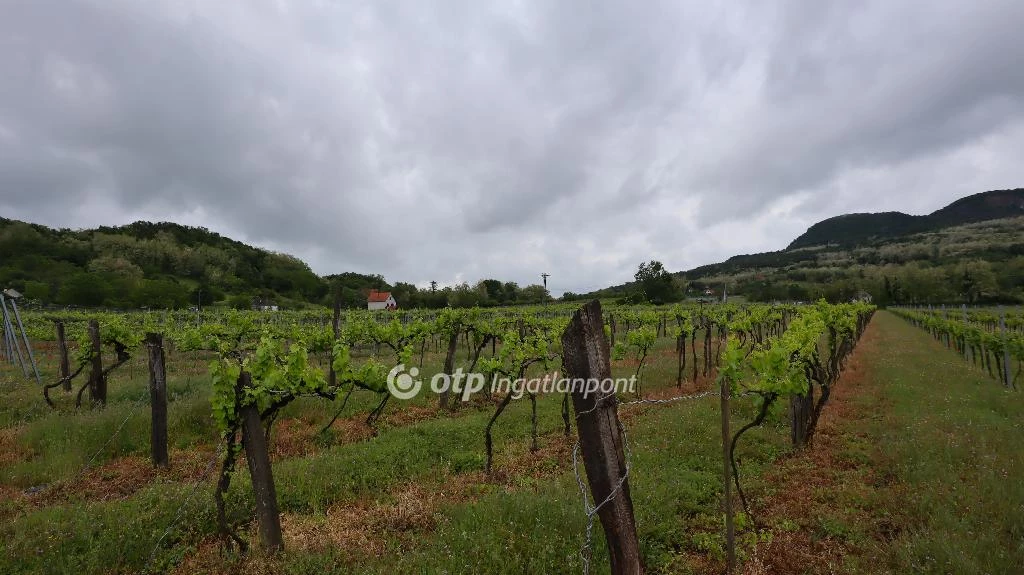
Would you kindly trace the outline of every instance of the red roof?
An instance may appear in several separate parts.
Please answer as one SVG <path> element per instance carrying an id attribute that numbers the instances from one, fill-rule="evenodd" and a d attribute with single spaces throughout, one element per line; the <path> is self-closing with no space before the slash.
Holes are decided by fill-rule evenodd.
<path id="1" fill-rule="evenodd" d="M 376 290 L 371 289 L 368 296 L 368 302 L 385 302 L 391 296 L 391 292 L 380 292 Z"/>

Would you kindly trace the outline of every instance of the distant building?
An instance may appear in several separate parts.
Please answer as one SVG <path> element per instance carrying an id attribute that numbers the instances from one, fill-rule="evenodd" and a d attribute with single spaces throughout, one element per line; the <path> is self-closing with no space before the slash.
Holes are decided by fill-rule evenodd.
<path id="1" fill-rule="evenodd" d="M 256 311 L 279 311 L 279 306 L 271 301 L 258 298 L 253 301 L 252 309 Z"/>
<path id="2" fill-rule="evenodd" d="M 382 292 L 371 289 L 368 295 L 367 302 L 367 310 L 392 310 L 397 309 L 397 302 L 390 292 Z"/>

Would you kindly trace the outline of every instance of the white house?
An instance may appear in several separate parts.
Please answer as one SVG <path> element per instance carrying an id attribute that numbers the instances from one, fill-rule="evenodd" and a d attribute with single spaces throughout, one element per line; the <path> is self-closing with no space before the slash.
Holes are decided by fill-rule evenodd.
<path id="1" fill-rule="evenodd" d="M 253 302 L 252 309 L 256 311 L 279 311 L 279 306 L 271 301 L 261 298 L 255 298 Z"/>
<path id="2" fill-rule="evenodd" d="M 871 294 L 861 289 L 855 297 L 851 299 L 851 303 L 855 303 L 860 302 L 869 304 L 872 303 L 872 298 Z"/>
<path id="3" fill-rule="evenodd" d="M 367 305 L 367 310 L 392 310 L 397 309 L 397 303 L 396 301 L 390 292 L 382 292 L 371 289 L 368 296 Z"/>

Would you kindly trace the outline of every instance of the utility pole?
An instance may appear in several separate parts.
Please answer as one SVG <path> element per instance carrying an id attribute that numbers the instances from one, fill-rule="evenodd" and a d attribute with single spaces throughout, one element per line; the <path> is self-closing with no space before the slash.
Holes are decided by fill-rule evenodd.
<path id="1" fill-rule="evenodd" d="M 551 275 L 547 273 L 542 273 L 541 276 L 543 280 L 543 286 L 545 290 L 544 299 L 543 297 L 544 304 L 546 307 L 548 298 L 547 295 L 547 278 Z"/>

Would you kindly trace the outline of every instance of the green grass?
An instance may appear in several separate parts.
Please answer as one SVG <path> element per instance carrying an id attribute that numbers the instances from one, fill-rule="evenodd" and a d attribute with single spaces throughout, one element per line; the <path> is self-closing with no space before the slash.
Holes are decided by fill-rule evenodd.
<path id="1" fill-rule="evenodd" d="M 441 507 L 435 529 L 387 538 L 386 545 L 401 561 L 347 558 L 350 567 L 365 571 L 432 571 L 447 564 L 452 571 L 473 570 L 519 572 L 525 567 L 577 571 L 584 518 L 570 460 L 550 456 L 535 468 L 545 470 L 543 476 L 514 476 L 507 482 L 479 482 L 468 501 Z M 446 479 L 483 471 L 483 430 L 494 406 L 472 406 L 410 425 L 393 426 L 385 415 L 379 435 L 371 440 L 337 445 L 327 438 L 317 454 L 274 461 L 274 473 L 282 512 L 320 517 L 331 506 L 356 500 L 387 501 L 393 492 L 413 483 L 439 489 Z M 634 494 L 645 535 L 645 553 L 652 565 L 671 565 L 680 550 L 697 549 L 703 540 L 717 542 L 718 448 L 716 437 L 717 407 L 713 399 L 661 408 L 644 408 L 648 413 L 630 425 L 634 460 Z M 163 533 L 182 500 L 191 492 L 191 484 L 160 480 L 121 500 L 89 501 L 70 494 L 66 501 L 39 508 L 30 505 L 4 511 L 11 521 L 0 529 L 9 553 L 0 563 L 0 571 L 101 573 L 116 565 L 130 571 L 143 568 L 157 539 Z M 57 392 L 59 410 L 35 409 L 31 418 L 18 415 L 42 402 L 38 386 L 13 383 L 5 371 L 5 386 L 13 400 L 0 410 L 11 421 L 18 421 L 17 443 L 32 452 L 30 459 L 3 466 L 0 483 L 20 488 L 72 479 L 91 454 L 98 452 L 96 466 L 116 456 L 148 454 L 148 409 L 135 407 L 148 394 L 140 362 L 131 373 L 119 369 L 110 384 L 110 403 L 105 409 L 71 409 L 69 397 Z M 171 439 L 178 446 L 209 449 L 214 432 L 210 421 L 206 375 L 180 358 L 172 358 L 169 371 Z M 208 480 L 157 551 L 153 565 L 171 564 L 213 532 L 212 505 Z M 529 404 L 525 399 L 512 403 L 494 428 L 496 467 L 501 472 L 516 459 L 528 458 Z M 644 370 L 645 392 L 675 384 L 675 366 L 671 340 L 661 340 Z M 561 440 L 560 397 L 548 396 L 537 402 L 542 445 Z M 300 400 L 289 406 L 281 417 L 323 423 L 333 414 L 335 406 L 322 400 Z M 243 465 L 235 476 L 228 506 L 234 519 L 245 520 L 251 507 L 251 492 Z M 765 430 L 750 445 L 749 469 L 771 460 L 782 444 L 778 430 Z M 278 566 L 283 569 L 300 569 L 302 565 L 335 564 L 334 553 L 288 552 Z M 371 394 L 356 394 L 342 416 L 365 414 L 376 400 Z M 704 538 L 677 537 L 693 516 L 705 521 Z M 428 352 L 422 374 L 428 376 L 439 369 L 442 357 Z M 600 564 L 605 553 L 599 524 L 595 529 L 595 563 Z M 630 376 L 636 367 L 628 362 L 615 368 L 616 375 Z M 750 405 L 737 404 L 737 416 L 750 417 Z M 437 400 L 424 395 L 411 403 L 422 406 Z M 105 448 L 104 444 L 124 421 L 124 427 Z M 44 379 L 54 378 L 52 366 L 45 366 Z M 390 412 L 408 405 L 393 401 Z"/>
<path id="2" fill-rule="evenodd" d="M 529 485 L 511 492 L 498 490 L 486 493 L 474 501 L 442 509 L 436 532 L 412 545 L 398 541 L 386 557 L 360 564 L 358 570 L 373 573 L 468 572 L 495 573 L 550 572 L 580 572 L 581 565 L 577 555 L 582 543 L 585 524 L 578 487 L 571 473 L 564 473 L 555 479 Z M 702 544 L 720 550 L 722 543 L 719 507 L 721 474 L 718 404 L 711 398 L 691 403 L 651 409 L 627 428 L 630 439 L 633 471 L 630 486 L 636 511 L 643 556 L 650 572 L 676 572 L 685 562 L 684 553 L 703 551 Z M 752 440 L 743 445 L 744 471 L 754 473 L 785 449 L 781 430 L 775 425 L 753 432 Z M 594 527 L 595 573 L 607 572 L 607 555 L 599 522 Z M 737 418 L 753 416 L 749 405 L 741 405 L 736 410 Z"/>
<path id="3" fill-rule="evenodd" d="M 866 362 L 878 393 L 854 399 L 876 415 L 845 430 L 838 459 L 850 469 L 843 477 L 857 484 L 868 470 L 888 480 L 867 490 L 850 485 L 821 486 L 834 506 L 816 516 L 778 522 L 779 532 L 812 529 L 815 537 L 839 540 L 866 555 L 846 559 L 845 573 L 1011 573 L 1024 563 L 1023 454 L 1018 442 L 1024 418 L 1022 395 L 1007 392 L 916 328 L 882 312 L 873 325 L 879 343 Z M 425 524 L 374 529 L 385 552 L 380 556 L 331 547 L 312 550 L 289 547 L 282 556 L 259 564 L 276 573 L 579 572 L 585 519 L 569 456 L 543 447 L 562 442 L 558 396 L 538 401 L 542 453 L 529 455 L 529 402 L 514 401 L 495 427 L 495 466 L 506 479 L 483 482 L 483 429 L 494 407 L 472 405 L 408 425 L 393 424 L 385 414 L 378 436 L 366 441 L 339 443 L 337 437 L 324 437 L 312 455 L 274 460 L 274 475 L 282 512 L 328 526 L 330 509 L 355 503 L 387 505 L 414 486 L 427 492 L 458 484 L 462 495 L 440 501 Z M 105 501 L 73 496 L 43 506 L 7 501 L 0 503 L 0 536 L 6 552 L 0 560 L 1 573 L 97 573 L 163 570 L 191 554 L 213 535 L 212 477 L 200 485 L 189 505 L 176 515 L 194 485 L 162 476 L 127 497 Z M 719 416 L 716 398 L 659 406 L 630 407 L 626 425 L 632 456 L 631 488 L 644 560 L 650 573 L 717 572 L 723 565 Z M 110 405 L 104 409 L 72 410 L 62 395 L 58 412 L 44 406 L 38 386 L 17 382 L 7 367 L 0 370 L 6 401 L 0 408 L 0 428 L 16 427 L 16 443 L 32 456 L 0 467 L 0 485 L 18 488 L 56 482 L 71 493 L 75 475 L 87 458 L 98 450 L 97 465 L 119 456 L 148 454 L 148 410 L 143 406 L 104 450 L 100 449 L 138 401 L 147 398 L 142 362 L 131 373 L 118 373 L 110 386 Z M 215 435 L 209 414 L 207 377 L 177 358 L 170 371 L 172 444 L 209 453 Z M 756 498 L 772 497 L 772 486 L 761 477 L 789 447 L 782 411 L 743 439 L 738 453 L 744 480 Z M 661 339 L 643 372 L 645 393 L 674 385 L 676 370 L 671 341 Z M 230 517 L 241 522 L 251 515 L 252 497 L 245 465 L 239 465 L 228 500 Z M 311 399 L 294 402 L 281 417 L 320 425 L 332 416 L 337 404 Z M 740 516 L 740 558 L 747 558 L 764 539 Z M 593 529 L 594 573 L 607 572 L 607 555 L 599 522 Z M 361 416 L 375 403 L 374 395 L 356 394 L 342 417 Z M 893 522 L 896 536 L 884 541 L 858 519 Z M 754 416 L 749 399 L 733 402 L 734 426 Z M 387 413 L 433 404 L 435 398 L 421 396 L 409 404 L 393 401 Z M 434 374 L 443 358 L 431 351 L 421 373 Z M 224 555 L 219 567 L 246 571 L 248 564 Z M 628 361 L 615 367 L 615 375 L 631 375 L 636 367 Z M 170 525 L 171 529 L 149 561 L 153 548 Z M 532 461 L 528 471 L 514 465 Z"/>
<path id="4" fill-rule="evenodd" d="M 920 330 L 888 313 L 879 313 L 877 319 L 881 341 L 871 371 L 884 393 L 886 413 L 870 430 L 882 448 L 879 464 L 884 473 L 899 479 L 897 486 L 889 489 L 887 504 L 899 512 L 903 530 L 889 546 L 895 572 L 936 573 L 1018 573 L 1024 570 L 1024 449 L 1021 444 L 1024 427 L 1024 394 L 1006 391 L 982 371 L 973 367 Z"/>

